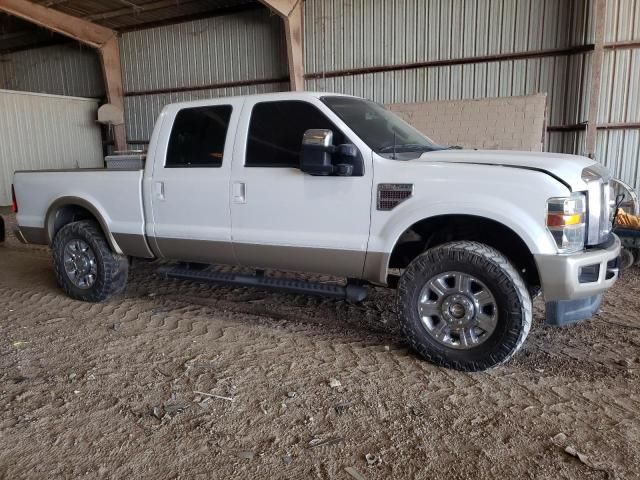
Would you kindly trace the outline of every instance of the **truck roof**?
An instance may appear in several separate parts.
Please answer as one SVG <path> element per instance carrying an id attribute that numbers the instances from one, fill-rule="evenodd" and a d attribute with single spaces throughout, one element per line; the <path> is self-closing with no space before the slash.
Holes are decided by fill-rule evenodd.
<path id="1" fill-rule="evenodd" d="M 311 91 L 288 91 L 284 92 L 266 93 L 259 94 L 222 97 L 216 97 L 205 99 L 171 103 L 164 107 L 176 106 L 180 108 L 188 107 L 214 105 L 222 103 L 226 101 L 232 100 L 254 98 L 258 98 L 264 101 L 275 100 L 314 98 L 319 98 L 323 96 L 341 96 L 359 98 L 352 95 L 348 95 L 340 93 Z"/>

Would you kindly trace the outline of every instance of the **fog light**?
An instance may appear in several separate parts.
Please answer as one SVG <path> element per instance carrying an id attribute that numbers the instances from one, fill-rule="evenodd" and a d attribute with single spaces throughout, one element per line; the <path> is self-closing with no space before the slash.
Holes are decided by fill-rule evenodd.
<path id="1" fill-rule="evenodd" d="M 579 275 L 579 283 L 590 283 L 598 281 L 600 269 L 600 265 L 597 264 L 581 267 L 580 266 Z"/>

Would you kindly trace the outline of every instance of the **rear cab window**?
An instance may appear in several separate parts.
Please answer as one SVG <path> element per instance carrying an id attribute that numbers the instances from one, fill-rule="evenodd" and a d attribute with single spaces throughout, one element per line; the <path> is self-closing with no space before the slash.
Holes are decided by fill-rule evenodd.
<path id="1" fill-rule="evenodd" d="M 165 168 L 214 168 L 222 166 L 226 138 L 232 112 L 232 105 L 217 105 L 202 107 L 184 108 L 178 112 L 175 118 L 169 140 L 165 164 Z"/>

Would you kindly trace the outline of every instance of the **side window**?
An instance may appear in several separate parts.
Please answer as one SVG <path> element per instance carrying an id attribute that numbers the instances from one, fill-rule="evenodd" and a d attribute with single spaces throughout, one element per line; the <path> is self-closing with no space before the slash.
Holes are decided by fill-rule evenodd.
<path id="1" fill-rule="evenodd" d="M 233 107 L 229 105 L 219 105 L 203 107 L 181 109 L 176 116 L 169 140 L 165 167 L 171 168 L 206 167 L 220 167 L 222 163 L 226 136 Z"/>
<path id="2" fill-rule="evenodd" d="M 253 108 L 250 121 L 246 152 L 245 167 L 298 167 L 304 132 L 309 129 L 331 129 L 334 134 L 333 138 L 336 145 L 345 143 L 344 136 L 330 120 L 317 108 L 312 104 L 302 101 L 277 101 L 257 103 Z"/>

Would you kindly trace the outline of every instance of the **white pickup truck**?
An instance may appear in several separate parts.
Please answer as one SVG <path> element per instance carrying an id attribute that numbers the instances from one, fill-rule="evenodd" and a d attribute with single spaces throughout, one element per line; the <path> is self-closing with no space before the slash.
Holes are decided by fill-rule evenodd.
<path id="1" fill-rule="evenodd" d="M 215 99 L 167 105 L 157 120 L 143 169 L 115 169 L 15 172 L 14 191 L 19 237 L 27 242 L 52 246 L 56 276 L 63 290 L 74 299 L 97 302 L 124 291 L 131 257 L 176 261 L 162 271 L 167 277 L 268 288 L 362 300 L 369 284 L 397 287 L 399 318 L 408 343 L 422 356 L 442 366 L 471 371 L 493 368 L 509 359 L 524 342 L 532 322 L 532 297 L 543 292 L 548 323 L 562 325 L 591 317 L 599 307 L 603 292 L 616 282 L 620 240 L 611 232 L 612 212 L 608 172 L 588 158 L 561 154 L 502 151 L 476 151 L 441 147 L 378 104 L 360 98 L 335 94 L 302 92 Z M 327 274 L 347 279 L 346 283 L 326 284 L 269 276 L 264 269 Z M 256 267 L 255 276 L 222 272 L 213 263 Z"/>

